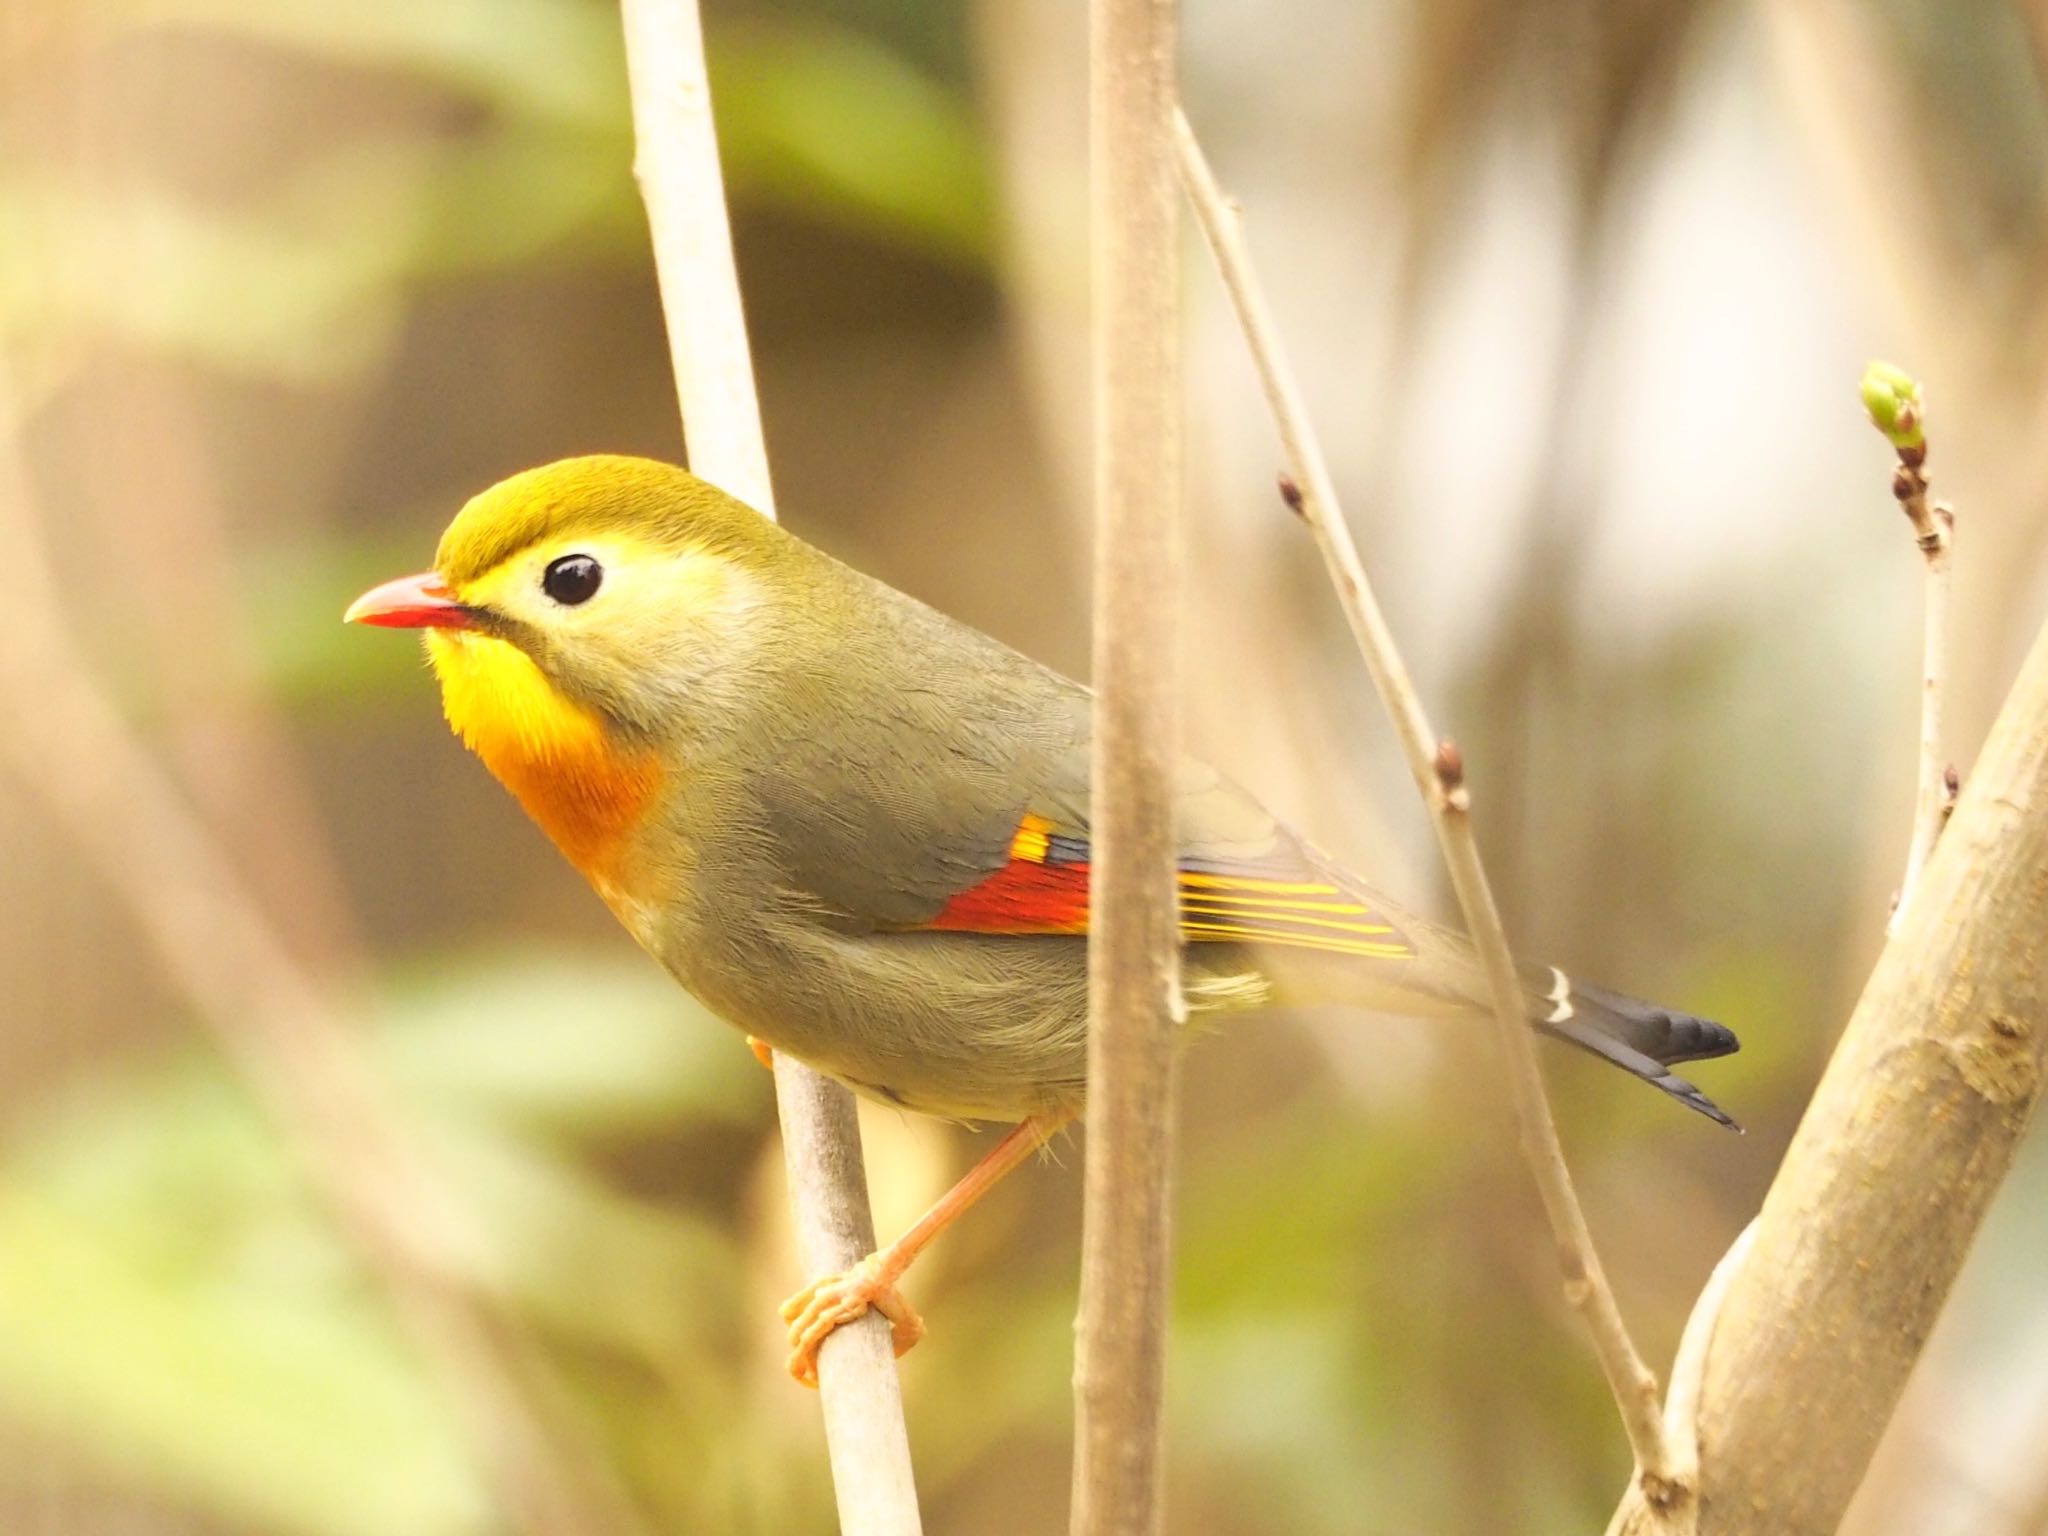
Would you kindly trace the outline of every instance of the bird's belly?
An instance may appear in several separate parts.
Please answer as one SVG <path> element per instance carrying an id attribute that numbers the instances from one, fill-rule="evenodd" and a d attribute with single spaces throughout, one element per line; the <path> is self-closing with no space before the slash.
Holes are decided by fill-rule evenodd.
<path id="1" fill-rule="evenodd" d="M 756 929 L 746 942 L 698 943 L 691 953 L 663 955 L 687 988 L 728 1021 L 870 1097 L 916 1111 L 958 1119 L 1014 1121 L 1035 1114 L 1078 1111 L 1084 1097 L 1087 1062 L 1086 939 L 1079 937 L 925 933 L 844 935 L 805 922 Z M 1194 1012 L 1256 1004 L 1264 994 L 1258 979 L 1232 973 L 1219 946 L 1202 946 L 1219 952 L 1190 967 L 1188 991 Z"/>
<path id="2" fill-rule="evenodd" d="M 726 1014 L 745 1029 L 869 1096 L 924 1113 L 966 1119 L 1012 1120 L 1079 1106 L 1085 1079 L 1087 995 L 1085 944 L 1077 940 L 999 939 L 937 934 L 842 935 L 809 928 L 781 935 L 771 962 L 751 970 Z"/>

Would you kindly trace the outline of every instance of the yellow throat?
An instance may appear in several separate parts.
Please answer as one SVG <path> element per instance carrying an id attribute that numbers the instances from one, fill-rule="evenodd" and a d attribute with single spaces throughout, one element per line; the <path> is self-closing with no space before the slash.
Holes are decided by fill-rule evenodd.
<path id="1" fill-rule="evenodd" d="M 557 690 L 521 649 L 495 638 L 463 631 L 434 629 L 426 633 L 428 655 L 440 682 L 446 720 L 569 859 L 613 905 L 627 896 L 624 860 L 630 837 L 660 784 L 661 766 L 652 750 L 621 751 L 597 715 Z"/>

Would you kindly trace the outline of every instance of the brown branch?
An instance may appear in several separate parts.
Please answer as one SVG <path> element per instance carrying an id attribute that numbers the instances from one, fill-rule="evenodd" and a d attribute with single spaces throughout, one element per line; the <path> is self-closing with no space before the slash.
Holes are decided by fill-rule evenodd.
<path id="1" fill-rule="evenodd" d="M 0 761 L 37 797 L 129 912 L 194 1013 L 259 1096 L 353 1245 L 385 1290 L 460 1424 L 507 1523 L 534 1536 L 636 1531 L 637 1519 L 601 1461 L 568 1426 L 554 1423 L 533 1387 L 534 1368 L 487 1298 L 472 1289 L 478 1238 L 407 1132 L 379 1079 L 319 982 L 304 970 L 170 777 L 117 712 L 63 614 L 18 443 L 19 417 L 12 401 L 0 394 L 0 539 L 20 586 L 0 623 L 0 712 L 15 724 L 0 733 Z"/>
<path id="2" fill-rule="evenodd" d="M 635 168 L 647 210 L 691 468 L 772 518 L 774 510 L 764 433 L 748 343 L 719 160 L 697 0 L 623 0 L 623 14 L 637 150 Z M 841 1528 L 849 1536 L 914 1536 L 921 1528 L 890 1327 L 879 1313 L 835 1330 L 819 1350 L 818 1375 Z M 801 1257 L 808 1274 L 840 1272 L 853 1266 L 875 1248 L 854 1102 L 846 1089 L 779 1052 L 774 1066 L 787 1172 Z"/>
<path id="3" fill-rule="evenodd" d="M 1177 202 L 1169 134 L 1174 95 L 1175 0 L 1093 0 L 1090 9 L 1095 472 L 1094 747 L 1094 893 L 1089 941 L 1090 1018 L 1084 1230 L 1075 1381 L 1077 1415 L 1071 1529 L 1079 1536 L 1147 1536 L 1161 1528 L 1163 1378 L 1170 1272 L 1170 1173 L 1174 1135 L 1175 1040 L 1182 1022 L 1173 794 L 1178 731 L 1175 679 L 1180 479 Z"/>
<path id="4" fill-rule="evenodd" d="M 1430 813 L 1465 920 L 1485 965 L 1520 1129 L 1521 1144 L 1557 1241 L 1567 1296 L 1583 1317 L 1634 1453 L 1641 1483 L 1661 1505 L 1678 1501 L 1686 1492 L 1664 1437 L 1656 1383 L 1628 1334 L 1597 1255 L 1573 1186 L 1545 1094 L 1516 971 L 1472 831 L 1463 763 L 1454 743 L 1438 741 L 1394 641 L 1336 500 L 1334 485 L 1246 249 L 1235 210 L 1221 191 L 1183 114 L 1176 117 L 1182 177 L 1252 353 L 1291 470 L 1282 492 L 1316 539 L 1359 647 Z"/>
<path id="5" fill-rule="evenodd" d="M 1835 1530 L 2032 1115 L 2048 1060 L 2048 988 L 2042 963 L 2048 932 L 2048 654 L 2048 629 L 2036 641 L 1895 934 L 1886 946 L 1761 1209 L 1752 1256 L 1732 1281 L 1706 1368 L 1700 1406 L 1700 1531 L 1706 1536 Z M 1613 1528 L 1630 1536 L 1661 1529 L 1632 1489 Z"/>

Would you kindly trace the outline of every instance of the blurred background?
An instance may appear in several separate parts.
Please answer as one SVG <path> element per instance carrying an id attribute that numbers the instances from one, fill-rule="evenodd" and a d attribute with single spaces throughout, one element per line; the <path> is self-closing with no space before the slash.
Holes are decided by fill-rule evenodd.
<path id="1" fill-rule="evenodd" d="M 0 14 L 0 1528 L 24 1536 L 471 1536 L 530 1527 L 597 1532 L 828 1532 L 833 1524 L 815 1401 L 785 1379 L 773 1304 L 795 1285 L 769 1085 L 733 1033 L 677 993 L 446 732 L 414 646 L 337 622 L 363 586 L 422 566 L 459 502 L 500 475 L 570 452 L 681 450 L 630 146 L 618 16 L 603 0 L 14 0 Z M 1854 386 L 1873 353 L 1927 380 L 1934 482 L 1959 507 L 1955 748 L 1965 767 L 2048 603 L 2048 7 L 1994 0 L 1186 0 L 1185 99 L 1247 226 L 1372 569 L 1439 721 L 1466 742 L 1483 838 L 1521 950 L 1737 1026 L 1745 1052 L 1696 1075 L 1749 1129 L 1740 1140 L 1582 1059 L 1545 1054 L 1562 1123 L 1620 1300 L 1660 1369 L 1705 1273 L 1754 1208 L 1877 947 L 1910 827 L 1922 575 Z M 712 7 L 710 53 L 784 521 L 803 536 L 1058 666 L 1086 668 L 1085 27 L 1064 0 L 735 0 Z M 1172 1374 L 1170 1525 L 1185 1536 L 1597 1530 L 1628 1474 L 1626 1444 L 1567 1310 L 1484 1032 L 1340 1015 L 1248 1020 L 1187 1057 Z M 1425 823 L 1308 545 L 1271 490 L 1279 455 L 1235 330 L 1190 236 L 1186 687 L 1192 744 L 1411 905 L 1449 912 Z M 1065 1528 L 1079 1185 L 1073 1152 L 1014 1178 L 913 1273 L 932 1334 L 903 1367 L 927 1528 L 939 1536 Z M 2048 1530 L 2047 1156 L 2035 1154 L 2003 1198 L 1851 1518 L 1860 1533 Z M 958 1127 L 865 1111 L 879 1226 L 898 1229 L 987 1144 Z"/>

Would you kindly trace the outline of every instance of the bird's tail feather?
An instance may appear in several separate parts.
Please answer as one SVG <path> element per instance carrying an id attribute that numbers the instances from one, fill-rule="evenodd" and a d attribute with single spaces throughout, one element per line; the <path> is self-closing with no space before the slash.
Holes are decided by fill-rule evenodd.
<path id="1" fill-rule="evenodd" d="M 1539 1030 L 1597 1056 L 1649 1082 L 1696 1111 L 1730 1128 L 1741 1128 L 1694 1084 L 1669 1070 L 1675 1064 L 1731 1054 L 1740 1048 L 1734 1032 L 1713 1021 L 1665 1009 L 1573 980 L 1555 966 L 1524 966 L 1522 970 L 1532 1023 Z"/>
<path id="2" fill-rule="evenodd" d="M 1739 1048 L 1735 1034 L 1719 1023 L 1655 1006 L 1576 981 L 1554 966 L 1521 966 L 1528 1020 L 1534 1028 L 1596 1056 L 1648 1082 L 1700 1114 L 1735 1129 L 1735 1122 L 1692 1083 L 1669 1069 L 1678 1063 L 1730 1054 Z M 1297 948 L 1275 948 L 1261 952 L 1259 971 L 1279 1002 L 1311 1004 L 1341 1001 L 1370 1009 L 1419 1015 L 1462 1015 L 1492 1011 L 1487 982 L 1468 938 L 1448 928 L 1411 921 L 1402 928 L 1403 941 L 1413 946 L 1414 959 L 1364 959 Z"/>

